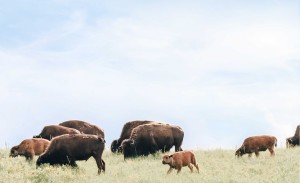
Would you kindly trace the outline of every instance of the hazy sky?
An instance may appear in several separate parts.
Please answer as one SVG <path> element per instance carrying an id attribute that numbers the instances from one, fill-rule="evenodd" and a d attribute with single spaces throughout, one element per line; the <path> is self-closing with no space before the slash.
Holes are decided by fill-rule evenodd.
<path id="1" fill-rule="evenodd" d="M 300 120 L 300 1 L 286 0 L 223 1 L 219 0 L 205 1 L 96 1 L 56 0 L 48 1 L 29 0 L 25 1 L 0 1 L 0 116 L 2 125 L 0 129 L 0 147 L 12 146 L 39 133 L 44 126 L 72 119 L 79 119 L 94 123 L 104 128 L 108 148 L 113 139 L 118 138 L 124 123 L 133 120 L 157 120 L 181 126 L 185 132 L 183 148 L 237 148 L 247 136 L 267 134 L 274 135 L 279 139 L 279 146 L 284 146 L 285 138 L 293 135 Z"/>

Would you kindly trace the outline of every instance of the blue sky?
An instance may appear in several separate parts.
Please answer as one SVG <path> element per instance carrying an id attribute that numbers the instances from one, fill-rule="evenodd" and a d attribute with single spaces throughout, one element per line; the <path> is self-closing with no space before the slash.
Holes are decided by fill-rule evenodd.
<path id="1" fill-rule="evenodd" d="M 286 137 L 293 135 L 300 118 L 300 6 L 299 1 L 189 1 L 113 1 L 84 1 L 54 0 L 45 2 L 37 1 L 22 1 L 18 2 L 6 1 L 0 3 L 0 112 L 2 127 L 0 131 L 0 147 L 11 146 L 40 132 L 44 125 L 54 124 L 71 119 L 79 119 L 94 123 L 104 128 L 108 147 L 113 139 L 119 136 L 122 126 L 127 121 L 139 119 L 156 120 L 179 125 L 185 130 L 184 148 L 237 148 L 247 136 L 266 134 L 275 135 L 282 146 Z"/>

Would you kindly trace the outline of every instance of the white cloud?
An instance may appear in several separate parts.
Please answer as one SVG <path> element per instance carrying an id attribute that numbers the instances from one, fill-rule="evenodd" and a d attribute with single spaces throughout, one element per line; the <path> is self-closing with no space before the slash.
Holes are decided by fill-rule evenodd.
<path id="1" fill-rule="evenodd" d="M 161 7 L 154 15 L 153 9 L 134 10 L 117 16 L 101 17 L 94 21 L 90 21 L 88 11 L 76 8 L 70 13 L 68 21 L 61 26 L 44 31 L 34 40 L 15 48 L 0 48 L 1 79 L 0 98 L 3 105 L 0 109 L 4 114 L 8 129 L 0 131 L 4 135 L 2 139 L 13 141 L 9 135 L 16 126 L 21 138 L 30 136 L 47 123 L 72 118 L 82 118 L 97 122 L 105 128 L 111 129 L 111 125 L 121 126 L 125 121 L 144 118 L 178 123 L 186 129 L 187 146 L 208 147 L 223 147 L 235 147 L 240 140 L 241 136 L 251 134 L 251 132 L 242 130 L 237 133 L 238 137 L 233 136 L 231 130 L 244 125 L 250 128 L 253 122 L 253 133 L 268 132 L 279 136 L 281 140 L 287 135 L 292 134 L 299 118 L 299 71 L 290 61 L 300 59 L 299 25 L 285 19 L 274 19 L 270 16 L 265 18 L 266 22 L 253 20 L 249 15 L 250 23 L 242 22 L 243 18 L 230 19 L 221 17 L 221 12 L 218 16 L 205 18 L 213 14 L 206 11 L 183 10 L 176 6 L 172 6 L 163 11 Z M 21 129 L 23 123 L 34 123 L 35 131 Z M 108 142 L 118 136 L 119 131 L 107 131 Z M 219 130 L 216 138 L 210 136 L 215 129 Z M 218 144 L 219 139 L 224 139 Z"/>

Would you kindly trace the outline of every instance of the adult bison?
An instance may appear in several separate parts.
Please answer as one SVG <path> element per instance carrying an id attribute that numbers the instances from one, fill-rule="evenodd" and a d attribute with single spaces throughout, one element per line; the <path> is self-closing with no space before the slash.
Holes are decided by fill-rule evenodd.
<path id="1" fill-rule="evenodd" d="M 48 163 L 51 165 L 69 165 L 75 167 L 77 167 L 76 160 L 88 160 L 92 156 L 96 161 L 98 169 L 98 174 L 100 174 L 102 170 L 105 171 L 105 163 L 102 159 L 102 155 L 104 150 L 105 145 L 105 141 L 102 137 L 94 135 L 84 134 L 66 134 L 68 135 L 63 135 L 56 137 L 52 139 L 50 145 L 46 151 L 42 154 L 41 154 L 37 160 L 36 165 L 39 166 L 42 164 Z"/>
<path id="2" fill-rule="evenodd" d="M 153 123 L 154 123 L 153 121 L 141 120 L 138 120 L 134 121 L 130 121 L 124 124 L 121 134 L 119 139 L 114 140 L 111 144 L 111 150 L 112 152 L 116 152 L 119 151 L 118 147 L 119 147 L 124 139 L 126 139 L 130 138 L 131 133 L 134 128 L 140 125 L 148 124 Z"/>
<path id="3" fill-rule="evenodd" d="M 87 122 L 82 121 L 78 120 L 68 120 L 70 121 L 66 121 L 59 124 L 60 126 L 69 127 L 67 128 L 72 128 L 76 129 L 82 133 L 87 134 L 91 134 L 95 135 L 100 136 L 105 139 L 104 130 L 97 126 L 89 123 Z"/>
<path id="4" fill-rule="evenodd" d="M 296 146 L 297 145 L 299 146 L 300 144 L 299 140 L 300 136 L 300 125 L 298 125 L 295 132 L 294 136 L 290 137 L 286 139 L 286 146 L 287 148 Z"/>
<path id="5" fill-rule="evenodd" d="M 123 140 L 120 147 L 124 155 L 124 160 L 128 157 L 133 157 L 143 155 L 147 155 L 152 154 L 160 150 L 163 152 L 169 151 L 174 144 L 175 148 L 175 152 L 181 150 L 182 140 L 183 142 L 184 132 L 180 127 L 167 124 L 162 124 L 156 123 L 154 124 L 147 124 L 138 126 L 133 129 L 130 138 Z"/>
<path id="6" fill-rule="evenodd" d="M 25 156 L 26 158 L 26 160 L 32 160 L 34 156 L 35 155 L 39 155 L 43 153 L 48 147 L 50 143 L 50 141 L 45 139 L 38 139 L 32 138 L 34 139 L 27 139 L 23 140 L 20 144 L 11 148 L 9 157 L 15 157 L 20 155 L 21 156 Z"/>
<path id="7" fill-rule="evenodd" d="M 58 125 L 48 125 L 50 126 L 45 126 L 39 135 L 33 136 L 33 138 L 42 138 L 50 140 L 54 137 L 65 134 L 79 134 L 81 133 L 77 130 L 73 128 L 70 128 Z"/>
<path id="8" fill-rule="evenodd" d="M 272 136 L 252 136 L 254 137 L 249 137 L 245 139 L 241 147 L 236 151 L 235 155 L 238 157 L 242 156 L 245 154 L 250 154 L 247 156 L 251 157 L 252 153 L 254 152 L 257 158 L 259 155 L 259 151 L 265 151 L 268 149 L 270 152 L 272 157 L 273 156 L 275 155 L 274 150 L 274 145 L 276 148 L 277 144 L 277 140 L 276 137 Z"/>

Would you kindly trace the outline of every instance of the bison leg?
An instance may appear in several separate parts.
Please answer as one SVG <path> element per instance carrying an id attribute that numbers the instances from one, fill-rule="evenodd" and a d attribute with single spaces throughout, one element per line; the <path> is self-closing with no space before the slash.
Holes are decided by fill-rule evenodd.
<path id="1" fill-rule="evenodd" d="M 269 152 L 270 150 L 271 156 L 275 156 L 275 152 L 274 152 L 273 148 L 268 148 Z"/>
<path id="2" fill-rule="evenodd" d="M 192 174 L 193 171 L 193 166 L 190 164 L 188 164 L 188 168 L 189 168 Z"/>
<path id="3" fill-rule="evenodd" d="M 181 170 L 181 168 L 183 167 L 179 166 L 177 172 L 177 174 L 179 174 Z"/>
<path id="4" fill-rule="evenodd" d="M 249 153 L 248 156 L 249 158 L 252 157 L 252 153 Z"/>
<path id="5" fill-rule="evenodd" d="M 196 165 L 196 162 L 191 163 L 196 167 L 198 174 L 199 172 L 199 168 L 197 163 Z"/>
<path id="6" fill-rule="evenodd" d="M 170 174 L 172 172 L 173 168 L 172 169 L 171 165 L 167 173 L 168 174 Z"/>
<path id="7" fill-rule="evenodd" d="M 255 151 L 256 158 L 257 157 L 259 157 L 259 151 Z"/>
<path id="8" fill-rule="evenodd" d="M 104 173 L 105 169 L 105 163 L 102 159 L 101 156 L 99 157 L 94 156 L 94 158 L 96 161 L 98 169 L 98 174 L 101 174 L 102 169 Z"/>

